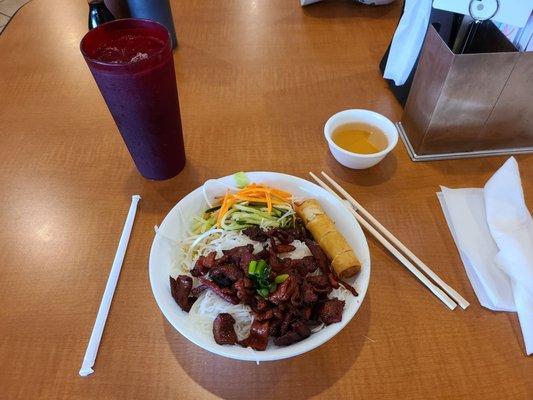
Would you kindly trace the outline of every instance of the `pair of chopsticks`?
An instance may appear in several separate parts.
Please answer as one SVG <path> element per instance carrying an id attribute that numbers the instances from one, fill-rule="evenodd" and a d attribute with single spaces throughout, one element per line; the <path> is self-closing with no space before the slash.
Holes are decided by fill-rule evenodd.
<path id="1" fill-rule="evenodd" d="M 451 287 L 447 284 L 399 240 L 378 221 L 345 190 L 335 181 L 324 172 L 320 172 L 326 180 L 344 197 L 344 199 L 323 181 L 310 171 L 311 177 L 322 187 L 335 196 L 341 201 L 354 216 L 361 225 L 371 234 L 414 275 L 436 296 L 447 306 L 452 310 L 456 308 L 458 303 L 461 308 L 466 309 L 470 303 Z"/>

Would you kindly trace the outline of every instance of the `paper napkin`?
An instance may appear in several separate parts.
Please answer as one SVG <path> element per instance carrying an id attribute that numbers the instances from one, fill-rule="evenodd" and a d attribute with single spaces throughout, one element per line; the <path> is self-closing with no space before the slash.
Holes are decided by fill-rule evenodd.
<path id="1" fill-rule="evenodd" d="M 519 318 L 527 354 L 533 353 L 533 220 L 525 202 L 517 162 L 512 156 L 489 180 L 483 189 L 450 189 L 443 187 L 438 195 L 446 218 L 467 273 L 478 299 L 483 306 L 496 311 L 516 311 Z"/>
<path id="2" fill-rule="evenodd" d="M 397 86 L 404 84 L 408 78 L 414 66 L 422 47 L 428 26 L 431 12 L 432 4 L 432 0 L 405 0 L 404 9 L 397 28 L 393 37 L 384 73 L 384 78 L 393 80 Z"/>

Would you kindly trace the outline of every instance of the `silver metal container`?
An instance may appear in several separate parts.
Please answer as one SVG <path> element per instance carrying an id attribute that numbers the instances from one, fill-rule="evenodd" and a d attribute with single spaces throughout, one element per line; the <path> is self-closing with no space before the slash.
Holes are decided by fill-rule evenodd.
<path id="1" fill-rule="evenodd" d="M 434 28 L 430 25 L 424 44 L 421 57 L 399 127 L 400 133 L 413 160 L 427 160 L 533 152 L 533 53 L 521 53 L 515 50 L 499 52 L 481 52 L 473 54 L 454 54 Z M 490 38 L 481 38 L 487 47 L 491 45 Z"/>

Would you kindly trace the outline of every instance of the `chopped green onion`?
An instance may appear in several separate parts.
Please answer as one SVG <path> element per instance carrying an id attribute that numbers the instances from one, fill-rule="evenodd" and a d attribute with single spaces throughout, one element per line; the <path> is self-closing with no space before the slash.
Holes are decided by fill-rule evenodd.
<path id="1" fill-rule="evenodd" d="M 245 187 L 249 184 L 249 180 L 245 173 L 241 171 L 233 175 L 236 183 L 236 186 L 241 189 Z"/>
<path id="2" fill-rule="evenodd" d="M 270 284 L 269 288 L 269 292 L 272 293 L 276 290 L 277 286 L 278 285 L 274 282 Z"/>
<path id="3" fill-rule="evenodd" d="M 254 275 L 256 271 L 257 265 L 258 264 L 257 261 L 253 260 L 252 260 L 249 265 L 248 272 L 250 275 Z"/>
<path id="4" fill-rule="evenodd" d="M 269 266 L 265 260 L 252 260 L 249 264 L 248 271 L 248 275 L 250 279 L 251 279 L 258 294 L 266 298 L 268 294 L 274 291 L 276 287 L 276 283 L 268 281 L 271 271 Z"/>
<path id="5" fill-rule="evenodd" d="M 258 264 L 258 271 L 262 272 L 267 266 L 267 265 L 266 261 L 261 259 L 260 261 L 259 259 L 257 266 Z"/>
<path id="6" fill-rule="evenodd" d="M 275 281 L 276 285 L 277 284 L 283 283 L 289 276 L 288 274 L 282 274 L 277 276 L 276 276 L 274 281 Z"/>

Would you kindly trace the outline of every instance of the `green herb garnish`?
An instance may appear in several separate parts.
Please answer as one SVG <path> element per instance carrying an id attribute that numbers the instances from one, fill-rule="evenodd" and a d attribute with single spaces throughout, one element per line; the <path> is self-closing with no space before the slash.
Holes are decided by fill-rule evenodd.
<path id="1" fill-rule="evenodd" d="M 282 274 L 275 277 L 275 283 L 278 284 L 282 283 L 290 276 L 287 274 Z"/>
<path id="2" fill-rule="evenodd" d="M 276 289 L 276 282 L 270 282 L 269 279 L 271 269 L 265 260 L 254 260 L 250 262 L 248 269 L 248 275 L 254 284 L 255 289 L 257 290 L 258 294 L 265 298 L 272 292 Z"/>
<path id="3" fill-rule="evenodd" d="M 248 270 L 248 274 L 251 276 L 254 276 L 257 268 L 257 261 L 254 260 L 250 262 Z"/>

